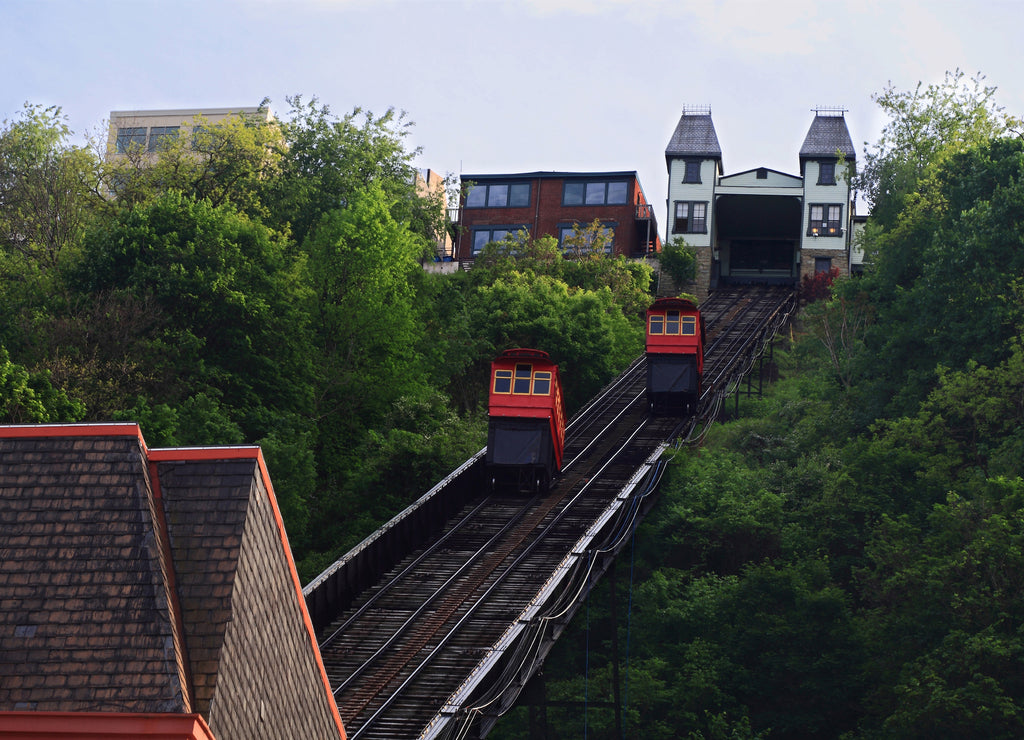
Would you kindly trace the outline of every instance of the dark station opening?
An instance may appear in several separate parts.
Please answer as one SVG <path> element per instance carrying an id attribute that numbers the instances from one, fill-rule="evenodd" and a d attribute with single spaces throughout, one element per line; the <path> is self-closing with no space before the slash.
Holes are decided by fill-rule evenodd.
<path id="1" fill-rule="evenodd" d="M 802 220 L 802 203 L 799 197 L 779 195 L 722 195 L 716 201 L 717 244 L 719 253 L 717 272 L 721 283 L 747 283 L 758 282 L 781 283 L 792 282 L 796 277 L 796 255 L 799 245 Z"/>

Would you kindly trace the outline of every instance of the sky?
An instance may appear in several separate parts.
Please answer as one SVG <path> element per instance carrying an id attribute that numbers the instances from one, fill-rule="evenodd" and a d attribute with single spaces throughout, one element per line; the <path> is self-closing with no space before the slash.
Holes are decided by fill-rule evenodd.
<path id="1" fill-rule="evenodd" d="M 408 142 L 422 150 L 415 163 L 443 174 L 490 174 L 544 171 L 636 171 L 649 202 L 663 206 L 668 188 L 664 152 L 684 106 L 710 106 L 727 174 L 763 167 L 798 175 L 798 153 L 817 107 L 843 108 L 859 160 L 867 143 L 875 143 L 886 119 L 872 98 L 890 86 L 903 91 L 942 81 L 947 71 L 960 70 L 998 88 L 995 100 L 1012 115 L 1024 116 L 1023 2 L 1019 0 L 859 0 L 855 3 L 787 0 L 0 0 L 0 119 L 17 118 L 25 103 L 60 106 L 78 137 L 103 132 L 111 110 L 178 109 L 254 106 L 269 97 L 274 114 L 287 118 L 289 96 L 315 97 L 340 116 L 357 107 L 379 114 L 393 107 L 414 123 Z"/>

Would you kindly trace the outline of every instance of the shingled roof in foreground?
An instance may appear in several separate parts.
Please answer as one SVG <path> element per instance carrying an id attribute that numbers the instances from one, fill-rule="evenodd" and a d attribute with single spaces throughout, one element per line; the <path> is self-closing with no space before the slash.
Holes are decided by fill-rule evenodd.
<path id="1" fill-rule="evenodd" d="M 0 738 L 11 737 L 26 721 L 56 737 L 68 722 L 80 733 L 90 726 L 105 735 L 138 735 L 137 727 L 153 727 L 153 736 L 161 736 L 160 722 L 181 721 L 195 730 L 170 736 L 195 739 L 345 737 L 320 656 L 265 463 L 258 447 L 225 447 L 148 449 L 136 424 L 0 426 L 0 677 Z"/>

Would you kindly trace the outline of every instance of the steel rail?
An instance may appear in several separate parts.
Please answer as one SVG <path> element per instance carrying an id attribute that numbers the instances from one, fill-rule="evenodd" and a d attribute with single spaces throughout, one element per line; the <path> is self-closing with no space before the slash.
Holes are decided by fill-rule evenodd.
<path id="1" fill-rule="evenodd" d="M 648 423 L 646 417 L 613 454 L 608 456 L 602 464 L 547 525 L 533 536 L 524 549 L 473 602 L 459 619 L 411 673 L 390 695 L 378 709 L 360 725 L 359 729 L 350 735 L 351 740 L 358 740 L 400 696 L 447 644 L 469 619 L 490 597 L 495 591 L 535 549 L 539 547 L 554 529 L 571 511 L 574 504 L 592 487 L 597 485 L 603 472 L 612 464 L 619 455 L 631 445 L 633 440 Z"/>

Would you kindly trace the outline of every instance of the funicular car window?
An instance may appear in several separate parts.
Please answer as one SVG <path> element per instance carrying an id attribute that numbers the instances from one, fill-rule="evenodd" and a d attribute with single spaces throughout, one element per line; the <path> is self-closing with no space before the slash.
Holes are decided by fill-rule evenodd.
<path id="1" fill-rule="evenodd" d="M 503 394 L 507 394 L 511 393 L 512 377 L 512 370 L 496 370 L 494 377 L 494 393 Z"/>
<path id="2" fill-rule="evenodd" d="M 532 371 L 532 365 L 526 364 L 517 364 L 515 367 L 515 374 L 513 388 L 513 394 L 530 394 Z"/>
<path id="3" fill-rule="evenodd" d="M 533 395 L 547 395 L 550 393 L 551 381 L 551 372 L 547 371 L 538 371 L 534 373 L 533 386 Z"/>
<path id="4" fill-rule="evenodd" d="M 653 335 L 659 335 L 664 333 L 664 316 L 659 314 L 652 314 L 650 317 L 650 324 L 649 333 Z"/>
<path id="5" fill-rule="evenodd" d="M 665 332 L 666 334 L 675 335 L 679 334 L 680 324 L 680 315 L 678 311 L 668 311 L 666 318 L 666 327 Z"/>
<path id="6" fill-rule="evenodd" d="M 681 334 L 684 335 L 693 336 L 696 332 L 696 316 L 682 316 Z"/>

